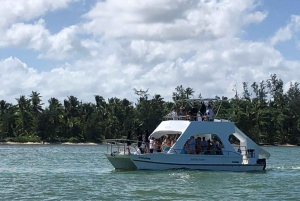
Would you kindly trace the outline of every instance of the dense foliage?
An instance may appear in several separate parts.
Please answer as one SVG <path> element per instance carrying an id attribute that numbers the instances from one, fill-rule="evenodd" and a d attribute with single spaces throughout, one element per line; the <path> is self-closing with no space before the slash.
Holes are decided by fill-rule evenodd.
<path id="1" fill-rule="evenodd" d="M 137 128 L 143 131 L 147 129 L 151 132 L 163 120 L 163 116 L 169 113 L 174 106 L 174 102 L 167 102 L 159 95 L 150 98 L 146 91 L 140 91 L 134 90 L 138 97 L 137 102 L 133 103 L 125 99 L 111 98 L 106 101 L 102 96 L 96 95 L 94 103 L 83 103 L 73 96 L 70 96 L 61 103 L 57 98 L 51 98 L 48 102 L 48 106 L 43 108 L 42 98 L 38 92 L 33 92 L 28 98 L 23 95 L 16 99 L 18 104 L 14 105 L 3 100 L 0 101 L 0 141 L 6 141 L 25 142 L 29 141 L 34 142 L 46 141 L 51 142 L 100 142 L 104 139 L 109 138 L 118 138 L 126 136 L 127 132 L 135 133 Z M 241 95 L 236 92 L 235 97 L 231 98 L 224 97 L 220 98 L 215 98 L 222 100 L 214 103 L 215 114 L 220 117 L 225 117 L 229 118 L 236 123 L 238 127 L 255 141 L 259 143 L 288 143 L 295 144 L 299 143 L 300 137 L 300 96 L 299 83 L 291 83 L 289 88 L 285 93 L 283 81 L 275 76 L 277 75 L 273 75 L 267 80 L 259 83 L 253 82 L 250 89 L 247 83 L 243 83 L 243 91 Z M 178 86 L 173 93 L 173 99 L 176 100 L 194 98 L 194 90 L 188 87 Z M 180 108 L 178 101 L 174 108 Z"/>

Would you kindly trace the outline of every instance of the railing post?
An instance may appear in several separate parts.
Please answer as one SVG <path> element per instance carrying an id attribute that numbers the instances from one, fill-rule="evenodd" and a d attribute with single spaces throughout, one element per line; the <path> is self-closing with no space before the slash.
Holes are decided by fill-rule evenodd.
<path id="1" fill-rule="evenodd" d="M 111 145 L 111 155 L 112 153 L 112 143 Z"/>

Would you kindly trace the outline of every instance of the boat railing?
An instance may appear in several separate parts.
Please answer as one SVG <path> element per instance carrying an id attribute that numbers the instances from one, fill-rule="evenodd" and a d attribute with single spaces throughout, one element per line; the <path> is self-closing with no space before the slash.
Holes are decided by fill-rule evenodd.
<path id="1" fill-rule="evenodd" d="M 238 145 L 239 146 L 233 146 L 237 151 L 239 153 L 243 156 L 243 162 L 244 164 L 248 164 L 249 162 L 249 158 L 251 158 L 255 157 L 255 153 L 253 153 L 254 151 L 252 153 L 252 149 L 250 153 L 250 149 L 249 148 L 248 150 L 246 146 L 242 146 Z"/>
<path id="2" fill-rule="evenodd" d="M 106 138 L 105 143 L 107 146 L 107 153 L 114 154 L 120 154 L 127 155 L 131 153 L 132 152 L 137 152 L 138 150 L 138 142 L 140 142 L 136 140 L 118 139 L 107 139 Z M 127 146 L 127 143 L 130 142 L 130 146 Z"/>
<path id="3" fill-rule="evenodd" d="M 195 121 L 205 121 L 207 120 L 202 120 L 202 118 L 197 116 L 187 115 L 167 115 L 163 117 L 163 120 L 167 121 L 170 120 L 178 120 Z M 231 118 L 229 117 L 214 117 L 213 120 L 213 122 L 230 122 L 231 120 Z"/>
<path id="4" fill-rule="evenodd" d="M 150 153 L 150 143 L 142 141 L 135 140 L 119 139 L 106 139 L 105 142 L 107 146 L 107 153 L 113 154 L 124 155 L 133 154 L 137 154 L 137 155 Z M 246 150 L 246 147 L 242 146 L 238 146 L 238 148 L 236 151 L 221 149 L 200 150 L 201 151 L 195 150 L 195 154 L 208 155 L 233 155 L 231 154 L 243 155 L 243 159 L 245 164 L 248 160 L 249 156 L 249 151 Z M 168 150 L 161 149 L 160 147 L 158 148 L 153 148 L 153 152 L 151 153 L 163 153 L 184 154 L 189 154 L 184 148 L 180 149 L 171 148 Z M 126 146 L 128 142 L 130 142 L 130 146 Z"/>

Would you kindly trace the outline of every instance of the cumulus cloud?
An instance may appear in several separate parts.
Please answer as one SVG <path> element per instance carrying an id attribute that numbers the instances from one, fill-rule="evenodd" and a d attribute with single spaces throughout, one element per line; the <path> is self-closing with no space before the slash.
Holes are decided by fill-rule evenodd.
<path id="1" fill-rule="evenodd" d="M 271 45 L 275 45 L 279 42 L 283 42 L 286 41 L 291 40 L 294 35 L 298 32 L 300 31 L 300 16 L 298 15 L 293 15 L 292 14 L 291 19 L 285 27 L 280 28 L 270 40 Z"/>
<path id="2" fill-rule="evenodd" d="M 15 98 L 22 94 L 28 94 L 33 90 L 37 90 L 44 96 L 46 100 L 52 96 L 60 98 L 64 98 L 70 95 L 74 95 L 85 101 L 93 101 L 93 95 L 98 94 L 107 98 L 116 96 L 136 100 L 132 88 L 143 89 L 149 89 L 150 94 L 159 93 L 169 101 L 176 86 L 181 85 L 192 88 L 196 91 L 195 96 L 200 93 L 204 96 L 210 97 L 219 96 L 233 96 L 232 88 L 234 84 L 238 82 L 238 90 L 241 91 L 243 81 L 251 83 L 269 78 L 269 75 L 275 73 L 286 82 L 297 79 L 296 75 L 300 72 L 300 61 L 287 61 L 274 46 L 278 42 L 291 39 L 296 31 L 300 29 L 299 16 L 292 16 L 291 21 L 284 27 L 279 29 L 270 40 L 264 41 L 243 40 L 242 36 L 248 25 L 262 22 L 268 16 L 268 11 L 258 11 L 257 7 L 259 2 L 255 0 L 159 0 L 147 1 L 131 0 L 125 1 L 111 0 L 97 2 L 83 17 L 81 22 L 65 28 L 54 35 L 44 27 L 47 22 L 38 18 L 34 24 L 27 23 L 28 18 L 25 14 L 15 17 L 14 24 L 7 27 L 0 38 L 0 47 L 21 47 L 31 49 L 40 53 L 37 59 L 49 62 L 53 59 L 67 62 L 58 66 L 49 71 L 38 72 L 18 59 L 11 57 L 0 61 L 0 67 L 5 69 L 0 82 L 5 87 L 0 94 Z M 43 1 L 46 9 L 40 11 L 32 12 L 30 20 L 54 9 L 63 8 L 73 1 L 66 0 L 56 4 L 49 1 Z M 5 80 L 10 74 L 14 74 L 14 79 L 21 77 L 19 82 Z M 74 60 L 67 61 L 73 55 Z"/>
<path id="3" fill-rule="evenodd" d="M 254 1 L 250 0 L 240 0 L 232 1 L 228 0 L 216 1 L 167 0 L 161 1 L 143 1 L 133 0 L 126 2 L 121 2 L 117 0 L 111 0 L 99 3 L 84 16 L 91 21 L 86 23 L 84 27 L 89 32 L 95 34 L 101 34 L 105 33 L 105 37 L 152 40 L 156 40 L 161 41 L 194 39 L 199 40 L 214 40 L 221 37 L 231 36 L 240 33 L 242 27 L 252 23 L 259 23 L 266 17 L 267 13 L 258 11 L 252 12 L 254 8 Z"/>
<path id="4" fill-rule="evenodd" d="M 77 53 L 85 54 L 89 54 L 88 50 L 85 47 L 81 42 L 77 35 L 78 31 L 78 26 L 74 25 L 67 27 L 63 29 L 58 33 L 53 35 L 45 28 L 45 20 L 41 19 L 32 24 L 18 23 L 14 24 L 8 29 L 5 32 L 0 38 L 0 47 L 8 47 L 12 46 L 20 48 L 26 48 L 35 50 L 41 52 L 38 58 L 47 58 L 59 60 L 65 59 Z"/>
<path id="5" fill-rule="evenodd" d="M 14 23 L 22 21 L 28 21 L 35 18 L 45 14 L 45 13 L 49 11 L 53 11 L 59 9 L 66 8 L 69 4 L 79 0 L 61 0 L 57 1 L 49 0 L 29 0 L 31 1 L 23 0 L 13 0 L 15 1 L 7 0 L 1 0 L 0 3 L 0 11 L 1 15 L 0 22 L 0 27 L 4 27 L 9 26 Z"/>

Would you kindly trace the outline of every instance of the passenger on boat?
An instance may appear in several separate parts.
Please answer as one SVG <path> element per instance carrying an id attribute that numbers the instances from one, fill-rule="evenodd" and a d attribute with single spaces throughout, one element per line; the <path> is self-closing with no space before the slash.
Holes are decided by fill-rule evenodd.
<path id="1" fill-rule="evenodd" d="M 197 115 L 197 121 L 202 121 L 202 118 L 200 112 L 198 112 Z"/>
<path id="2" fill-rule="evenodd" d="M 206 107 L 204 103 L 202 101 L 200 109 L 200 113 L 202 117 L 202 121 L 204 121 L 204 116 L 206 112 Z"/>
<path id="3" fill-rule="evenodd" d="M 190 112 L 190 120 L 193 121 L 197 121 L 197 115 L 198 111 L 197 107 L 199 106 L 195 105 L 194 105 Z"/>
<path id="4" fill-rule="evenodd" d="M 188 153 L 191 154 L 195 154 L 195 146 L 196 142 L 194 138 L 194 136 L 191 136 L 189 140 L 188 141 Z"/>
<path id="5" fill-rule="evenodd" d="M 209 138 L 207 141 L 207 149 L 206 154 L 211 154 L 212 148 L 211 140 Z"/>
<path id="6" fill-rule="evenodd" d="M 177 139 L 177 136 L 175 135 L 174 134 L 172 138 L 170 138 L 171 142 L 171 146 L 169 147 L 172 147 L 175 143 Z"/>
<path id="7" fill-rule="evenodd" d="M 149 132 L 147 129 L 145 132 L 144 142 L 145 144 L 144 152 L 147 153 L 149 152 L 149 141 L 150 143 L 149 138 Z"/>
<path id="8" fill-rule="evenodd" d="M 161 152 L 159 143 L 158 139 L 154 139 L 153 146 L 152 144 L 153 148 L 153 153 L 160 152 Z"/>
<path id="9" fill-rule="evenodd" d="M 217 144 L 215 139 L 213 139 L 212 142 L 211 154 L 214 155 L 216 155 L 217 148 Z"/>
<path id="10" fill-rule="evenodd" d="M 130 131 L 128 131 L 126 139 L 126 148 L 129 155 L 131 154 L 130 150 L 131 140 L 130 142 L 131 136 L 131 135 Z"/>
<path id="11" fill-rule="evenodd" d="M 201 137 L 197 137 L 196 140 L 196 154 L 199 154 L 201 151 Z"/>
<path id="12" fill-rule="evenodd" d="M 202 117 L 202 121 L 208 121 L 208 116 L 205 112 Z"/>
<path id="13" fill-rule="evenodd" d="M 220 141 L 216 141 L 216 154 L 218 155 L 222 155 L 222 145 L 218 142 Z"/>
<path id="14" fill-rule="evenodd" d="M 138 129 L 137 133 L 138 131 L 138 147 L 140 150 L 141 154 L 145 153 L 144 152 L 144 147 L 142 147 L 143 139 L 142 133 L 141 133 L 139 129 Z"/>
<path id="15" fill-rule="evenodd" d="M 213 121 L 213 111 L 211 105 L 208 105 L 208 109 L 207 109 L 206 113 L 208 117 L 208 121 Z"/>
<path id="16" fill-rule="evenodd" d="M 168 152 L 171 146 L 171 141 L 168 135 L 164 136 L 164 141 L 163 139 L 162 147 L 164 152 Z"/>
<path id="17" fill-rule="evenodd" d="M 201 144 L 201 148 L 202 152 L 205 152 L 207 149 L 208 144 L 206 140 L 205 141 L 205 137 L 203 137 L 202 140 Z"/>
<path id="18" fill-rule="evenodd" d="M 184 145 L 181 151 L 181 154 L 187 154 L 188 148 L 188 140 Z"/>
<path id="19" fill-rule="evenodd" d="M 176 113 L 176 108 L 173 108 L 172 112 L 170 114 L 169 112 L 169 116 L 174 120 L 177 120 L 178 118 L 177 111 Z"/>
<path id="20" fill-rule="evenodd" d="M 153 153 L 154 148 L 153 147 L 154 142 L 155 138 L 153 137 L 150 139 L 149 146 L 150 153 Z"/>
<path id="21" fill-rule="evenodd" d="M 182 116 L 186 115 L 185 114 L 184 110 L 186 109 L 182 106 L 181 106 L 179 111 L 179 115 Z"/>

